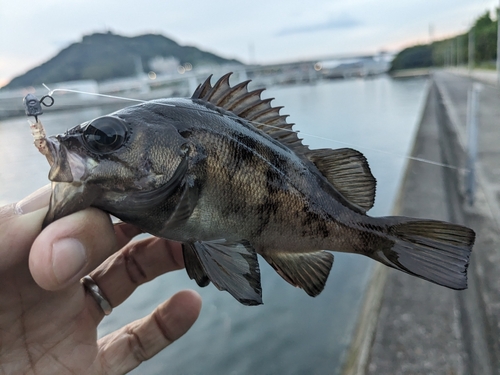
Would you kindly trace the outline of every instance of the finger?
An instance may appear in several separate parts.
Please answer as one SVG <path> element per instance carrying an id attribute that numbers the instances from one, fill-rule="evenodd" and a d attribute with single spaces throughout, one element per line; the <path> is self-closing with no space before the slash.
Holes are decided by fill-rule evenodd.
<path id="1" fill-rule="evenodd" d="M 194 323 L 198 317 L 201 309 L 201 297 L 194 291 L 186 290 L 178 293 L 158 307 L 149 316 L 131 323 L 119 330 L 99 340 L 99 358 L 96 362 L 101 364 L 106 368 L 100 369 L 103 373 L 116 374 L 123 374 L 132 370 L 144 361 L 149 359 L 183 335 Z"/>
<path id="2" fill-rule="evenodd" d="M 20 201 L 16 205 L 16 212 L 19 214 L 24 214 L 28 213 L 33 212 L 49 205 L 51 193 L 52 193 L 51 185 L 47 184 Z"/>
<path id="3" fill-rule="evenodd" d="M 21 266 L 24 270 L 28 258 L 31 246 L 33 242 L 39 234 L 41 230 L 42 223 L 47 211 L 45 208 L 25 215 L 18 215 L 11 217 L 11 219 L 5 222 L 0 222 L 0 273 L 3 277 L 7 271 L 18 272 L 19 268 L 15 265 Z"/>
<path id="4" fill-rule="evenodd" d="M 138 286 L 155 278 L 167 272 L 184 268 L 181 244 L 163 239 L 154 237 L 131 243 L 108 259 L 90 275 L 106 297 L 110 303 L 112 307 L 116 307 L 129 297 Z M 98 308 L 97 304 L 94 305 Z"/>
<path id="5" fill-rule="evenodd" d="M 131 239 L 140 234 L 144 232 L 136 226 L 122 222 L 114 225 L 115 235 L 116 235 L 118 247 L 121 248 L 127 244 Z"/>
<path id="6" fill-rule="evenodd" d="M 96 208 L 90 208 L 62 218 L 51 224 L 41 232 L 32 245 L 29 260 L 29 267 L 35 281 L 43 288 L 49 290 L 57 290 L 78 282 L 80 278 L 89 273 L 93 270 L 118 249 L 115 233 L 109 216 Z"/>
<path id="7" fill-rule="evenodd" d="M 48 206 L 50 200 L 51 188 L 49 184 L 48 184 L 43 187 L 37 190 L 19 202 L 0 207 L 0 223 L 6 222 L 8 220 L 12 218 L 17 217 L 20 215 L 27 214 Z"/>
<path id="8" fill-rule="evenodd" d="M 33 193 L 19 202 L 0 207 L 0 256 L 2 260 L 0 267 L 0 273 L 4 275 L 6 271 L 18 272 L 18 268 L 15 267 L 16 264 L 24 266 L 30 250 L 31 245 L 36 237 L 40 232 L 43 219 L 46 213 L 50 195 L 50 186 L 48 185 Z"/>

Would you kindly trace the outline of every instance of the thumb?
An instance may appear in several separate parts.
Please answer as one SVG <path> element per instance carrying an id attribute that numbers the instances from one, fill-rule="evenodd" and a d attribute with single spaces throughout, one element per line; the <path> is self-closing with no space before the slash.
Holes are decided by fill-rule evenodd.
<path id="1" fill-rule="evenodd" d="M 21 262 L 25 262 L 33 242 L 36 237 L 40 232 L 43 219 L 46 213 L 50 198 L 50 185 L 46 185 L 20 201 L 6 206 L 0 207 L 0 256 L 2 260 L 0 264 L 0 272 L 8 270 Z"/>

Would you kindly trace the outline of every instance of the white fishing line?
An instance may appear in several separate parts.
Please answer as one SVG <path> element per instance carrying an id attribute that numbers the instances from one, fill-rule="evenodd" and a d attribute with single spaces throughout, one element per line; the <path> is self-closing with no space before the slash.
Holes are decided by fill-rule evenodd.
<path id="1" fill-rule="evenodd" d="M 58 88 L 60 89 L 55 89 L 51 90 L 47 85 L 43 84 L 42 85 L 49 91 L 48 96 L 52 96 L 54 92 L 66 92 L 82 94 L 90 95 L 109 98 L 116 99 L 118 99 L 130 101 L 143 103 L 148 102 L 145 100 L 136 99 L 130 98 L 122 97 L 111 95 L 95 93 L 80 91 L 81 90 L 64 89 Z M 175 107 L 175 105 L 168 104 L 166 103 L 161 103 L 166 106 Z"/>
<path id="2" fill-rule="evenodd" d="M 392 156 L 421 162 L 442 167 L 463 171 L 468 171 L 468 169 L 458 167 L 434 161 L 416 157 L 399 154 L 388 151 L 372 148 L 365 146 L 360 145 L 341 141 L 311 134 L 305 133 L 301 131 L 297 131 L 285 129 L 278 127 L 252 121 L 248 121 L 251 123 L 269 127 L 274 128 L 280 130 L 284 130 L 297 133 L 309 137 L 311 137 L 348 146 L 385 154 Z"/>
<path id="3" fill-rule="evenodd" d="M 416 161 L 428 164 L 460 171 L 465 172 L 469 171 L 469 169 L 459 167 L 426 159 L 422 158 L 404 155 L 384 150 L 377 149 L 369 147 L 337 140 L 302 132 L 275 126 L 254 121 L 245 120 L 252 124 L 263 126 L 280 130 L 284 130 L 305 136 L 323 140 L 348 146 L 389 155 L 395 157 Z M 44 87 L 49 91 L 48 95 L 52 96 L 54 92 L 66 92 L 75 93 L 122 100 L 142 103 L 146 103 L 150 101 L 125 97 L 103 94 L 95 93 L 69 89 L 59 88 L 51 90 L 47 85 L 43 84 Z M 200 112 L 214 113 L 212 110 L 204 110 L 200 108 L 190 108 L 174 104 L 155 102 L 155 104 L 171 107 L 181 108 L 187 110 L 194 110 Z M 234 118 L 240 118 L 236 116 Z"/>

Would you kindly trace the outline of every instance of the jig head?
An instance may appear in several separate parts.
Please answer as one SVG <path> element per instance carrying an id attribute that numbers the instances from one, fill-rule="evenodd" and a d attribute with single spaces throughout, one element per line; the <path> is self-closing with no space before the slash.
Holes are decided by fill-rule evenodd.
<path id="1" fill-rule="evenodd" d="M 41 154 L 42 153 L 46 157 L 50 165 L 52 165 L 54 161 L 53 156 L 49 149 L 43 124 L 39 121 L 38 116 L 43 115 L 42 104 L 46 107 L 51 107 L 54 103 L 54 99 L 52 96 L 48 95 L 43 96 L 40 100 L 33 94 L 29 94 L 24 97 L 23 101 L 25 108 L 25 112 L 27 116 L 35 117 L 35 124 L 30 124 L 31 132 L 33 136 L 35 145 Z"/>

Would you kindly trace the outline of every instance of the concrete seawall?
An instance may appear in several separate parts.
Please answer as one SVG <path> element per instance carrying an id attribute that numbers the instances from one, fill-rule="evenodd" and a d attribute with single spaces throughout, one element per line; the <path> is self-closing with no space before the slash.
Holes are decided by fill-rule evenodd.
<path id="1" fill-rule="evenodd" d="M 393 214 L 449 221 L 471 227 L 476 231 L 477 236 L 469 270 L 469 288 L 464 291 L 453 291 L 391 269 L 376 268 L 360 317 L 354 343 L 347 358 L 343 374 L 420 374 L 481 375 L 500 374 L 500 232 L 499 223 L 500 169 L 500 91 L 492 86 L 485 87 L 481 96 L 479 150 L 477 192 L 474 207 L 466 203 L 464 182 L 465 166 L 465 126 L 467 102 L 467 91 L 472 82 L 470 78 L 436 71 L 432 76 L 426 103 L 411 155 L 456 167 L 449 168 L 426 164 L 412 160 L 408 164 L 404 181 Z"/>

